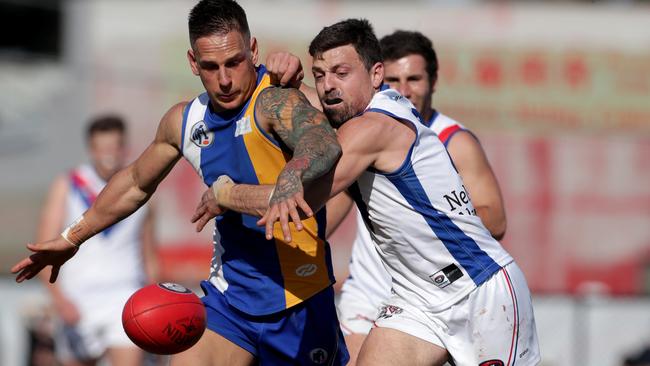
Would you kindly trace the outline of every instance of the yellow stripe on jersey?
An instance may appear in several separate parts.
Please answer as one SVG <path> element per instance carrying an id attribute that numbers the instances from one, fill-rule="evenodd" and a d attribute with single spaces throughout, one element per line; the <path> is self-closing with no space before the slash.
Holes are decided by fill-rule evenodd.
<path id="1" fill-rule="evenodd" d="M 325 243 L 318 235 L 318 225 L 316 219 L 312 217 L 303 221 L 304 230 L 298 232 L 291 223 L 292 243 L 283 242 L 283 235 L 278 222 L 274 227 L 274 238 L 284 282 L 286 307 L 290 307 L 303 301 L 330 285 L 330 281 L 326 262 Z M 257 177 L 260 184 L 275 184 L 279 174 L 291 157 L 285 155 L 280 148 L 259 129 L 255 120 L 254 109 L 255 103 L 260 91 L 270 85 L 269 76 L 265 75 L 253 95 L 245 115 L 249 119 L 252 131 L 244 135 L 244 142 Z"/>

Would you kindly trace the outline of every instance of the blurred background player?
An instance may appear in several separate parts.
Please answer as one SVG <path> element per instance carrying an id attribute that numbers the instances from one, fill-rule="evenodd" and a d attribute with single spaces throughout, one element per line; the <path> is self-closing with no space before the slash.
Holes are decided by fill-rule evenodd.
<path id="1" fill-rule="evenodd" d="M 501 239 L 505 233 L 506 225 L 506 217 L 500 189 L 484 152 L 477 138 L 461 124 L 435 110 L 432 105 L 432 97 L 437 82 L 438 64 L 437 56 L 431 41 L 419 32 L 398 31 L 386 36 L 380 40 L 385 71 L 384 81 L 411 101 L 420 113 L 423 123 L 434 131 L 446 147 L 461 177 L 474 205 L 474 209 L 494 238 Z M 391 280 L 378 255 L 361 216 L 357 210 L 357 234 L 353 244 L 349 268 L 350 275 L 343 284 L 338 306 L 339 318 L 346 340 L 353 364 L 363 341 L 373 325 L 381 302 L 390 296 Z M 333 206 L 345 207 L 352 202 L 339 196 L 328 202 L 328 219 L 334 226 L 341 219 L 340 215 L 347 210 Z"/>
<path id="2" fill-rule="evenodd" d="M 155 249 L 153 212 L 149 206 L 144 206 L 128 218 L 112 226 L 89 240 L 88 245 L 84 245 L 60 272 L 58 282 L 49 284 L 50 269 L 42 272 L 41 277 L 49 291 L 55 309 L 60 318 L 60 323 L 55 333 L 55 344 L 57 359 L 66 366 L 81 365 L 94 365 L 105 354 L 112 365 L 118 366 L 141 365 L 143 356 L 142 351 L 129 340 L 121 325 L 122 307 L 130 295 L 144 284 L 155 281 L 157 277 L 158 267 Z M 127 136 L 125 122 L 119 117 L 112 114 L 94 118 L 87 127 L 86 140 L 90 161 L 57 178 L 52 185 L 43 208 L 36 240 L 40 242 L 57 236 L 63 228 L 72 222 L 90 207 L 110 178 L 125 165 Z"/>

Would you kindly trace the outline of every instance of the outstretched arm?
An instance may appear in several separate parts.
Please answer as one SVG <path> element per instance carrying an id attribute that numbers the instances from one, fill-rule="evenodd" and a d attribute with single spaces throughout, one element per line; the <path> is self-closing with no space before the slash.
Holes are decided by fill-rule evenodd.
<path id="1" fill-rule="evenodd" d="M 182 111 L 184 104 L 178 104 L 170 109 L 161 121 L 155 139 L 136 161 L 116 174 L 102 191 L 92 206 L 74 223 L 67 228 L 61 236 L 49 241 L 26 245 L 34 254 L 22 260 L 11 269 L 12 273 L 17 273 L 16 281 L 21 282 L 26 279 L 30 279 L 48 265 L 52 265 L 50 283 L 56 280 L 61 265 L 74 255 L 81 244 L 92 236 L 134 212 L 148 200 L 155 190 L 160 182 L 168 173 L 181 156 L 180 147 Z"/>

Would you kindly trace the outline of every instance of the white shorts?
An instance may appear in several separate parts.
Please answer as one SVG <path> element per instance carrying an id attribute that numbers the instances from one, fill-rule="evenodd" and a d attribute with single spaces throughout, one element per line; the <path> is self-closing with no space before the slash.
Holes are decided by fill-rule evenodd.
<path id="1" fill-rule="evenodd" d="M 386 301 L 375 323 L 377 327 L 384 327 L 398 330 L 447 349 L 456 366 L 506 366 L 515 365 L 520 366 L 537 365 L 541 360 L 530 293 L 523 274 L 517 265 L 513 262 L 506 266 L 462 300 L 448 309 L 438 312 L 424 311 L 413 306 L 400 297 L 394 295 Z"/>
<path id="2" fill-rule="evenodd" d="M 105 353 L 108 348 L 121 347 L 137 347 L 128 337 L 122 327 L 121 316 L 124 305 L 132 292 L 112 292 L 107 296 L 101 296 L 102 300 L 101 306 L 95 305 L 90 309 L 79 306 L 81 320 L 73 326 L 58 324 L 55 333 L 55 350 L 58 360 L 77 360 L 82 361 L 98 359 Z"/>
<path id="3" fill-rule="evenodd" d="M 342 331 L 345 337 L 351 334 L 362 334 L 367 335 L 370 331 L 379 312 L 380 303 L 375 303 L 369 299 L 361 291 L 357 290 L 353 287 L 349 287 L 342 291 L 337 304 L 337 308 L 340 325 Z"/>

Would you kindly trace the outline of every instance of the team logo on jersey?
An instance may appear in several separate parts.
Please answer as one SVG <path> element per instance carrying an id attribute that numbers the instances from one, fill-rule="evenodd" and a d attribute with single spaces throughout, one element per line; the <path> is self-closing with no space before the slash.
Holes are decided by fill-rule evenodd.
<path id="1" fill-rule="evenodd" d="M 309 263 L 310 264 L 304 264 L 298 267 L 295 271 L 296 275 L 300 276 L 301 277 L 307 277 L 312 275 L 316 272 L 318 268 L 317 265 Z"/>
<path id="2" fill-rule="evenodd" d="M 403 309 L 399 307 L 392 305 L 386 305 L 382 307 L 380 312 L 378 316 L 378 320 L 380 318 L 387 319 L 393 316 L 394 315 L 401 314 L 403 311 Z"/>
<path id="3" fill-rule="evenodd" d="M 163 288 L 167 290 L 179 293 L 191 293 L 191 291 L 183 286 L 175 283 L 165 282 L 163 283 L 159 283 L 158 285 Z"/>
<path id="4" fill-rule="evenodd" d="M 202 120 L 193 125 L 191 131 L 190 138 L 193 143 L 197 146 L 201 148 L 207 147 L 211 145 L 214 139 L 214 132 L 210 131 L 207 126 L 205 122 Z"/>
<path id="5" fill-rule="evenodd" d="M 431 279 L 436 286 L 440 288 L 444 288 L 463 276 L 462 271 L 454 263 L 448 266 L 430 276 Z"/>
<path id="6" fill-rule="evenodd" d="M 310 351 L 309 356 L 312 362 L 316 364 L 325 364 L 327 361 L 328 357 L 328 353 L 325 349 L 321 348 L 315 348 Z"/>
<path id="7" fill-rule="evenodd" d="M 236 126 L 235 137 L 246 134 L 252 131 L 251 124 L 251 122 L 249 116 L 245 116 L 236 122 Z"/>

